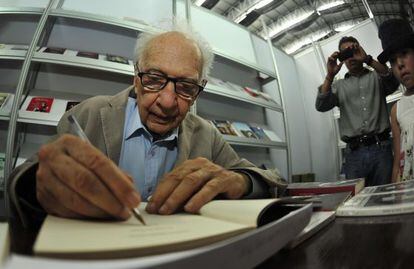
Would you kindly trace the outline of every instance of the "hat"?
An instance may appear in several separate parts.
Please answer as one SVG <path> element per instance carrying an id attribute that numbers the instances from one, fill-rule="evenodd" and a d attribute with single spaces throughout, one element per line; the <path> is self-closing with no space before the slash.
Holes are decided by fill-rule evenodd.
<path id="1" fill-rule="evenodd" d="M 401 19 L 391 19 L 382 23 L 379 27 L 378 35 L 381 40 L 383 51 L 378 57 L 379 62 L 383 64 L 387 62 L 391 54 L 399 50 L 406 48 L 414 48 L 414 34 L 412 29 L 408 21 Z"/>

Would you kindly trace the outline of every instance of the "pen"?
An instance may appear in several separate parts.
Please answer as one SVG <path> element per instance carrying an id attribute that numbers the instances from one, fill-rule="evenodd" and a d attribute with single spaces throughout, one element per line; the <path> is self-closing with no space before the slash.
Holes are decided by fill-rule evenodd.
<path id="1" fill-rule="evenodd" d="M 70 123 L 73 130 L 76 134 L 79 137 L 84 141 L 90 143 L 89 139 L 88 138 L 82 129 L 80 125 L 73 114 L 68 116 L 69 123 Z M 138 208 L 133 208 L 131 211 L 135 218 L 139 221 L 144 225 L 146 225 L 146 224 Z"/>

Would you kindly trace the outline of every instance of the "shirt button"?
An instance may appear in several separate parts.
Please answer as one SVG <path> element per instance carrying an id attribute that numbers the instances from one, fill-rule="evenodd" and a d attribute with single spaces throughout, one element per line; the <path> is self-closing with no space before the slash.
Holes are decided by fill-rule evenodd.
<path id="1" fill-rule="evenodd" d="M 362 95 L 361 99 L 365 99 L 364 95 L 363 97 Z"/>
<path id="2" fill-rule="evenodd" d="M 366 111 L 366 108 L 363 108 L 364 111 Z"/>

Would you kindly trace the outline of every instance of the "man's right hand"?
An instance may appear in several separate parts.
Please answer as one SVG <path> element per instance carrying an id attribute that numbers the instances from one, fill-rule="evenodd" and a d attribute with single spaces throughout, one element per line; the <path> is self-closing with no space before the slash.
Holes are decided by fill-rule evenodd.
<path id="1" fill-rule="evenodd" d="M 38 201 L 47 212 L 54 215 L 71 218 L 96 218 L 105 219 L 109 218 L 126 219 L 130 217 L 130 209 L 138 206 L 141 200 L 139 193 L 135 189 L 131 179 L 100 151 L 90 144 L 72 135 L 64 135 L 54 142 L 43 146 L 39 151 L 39 166 L 36 175 L 36 189 Z"/>
<path id="2" fill-rule="evenodd" d="M 337 51 L 336 51 L 328 58 L 327 65 L 327 73 L 328 71 L 327 77 L 332 83 L 333 79 L 340 70 L 343 64 L 343 62 L 340 62 L 339 65 L 337 60 L 339 56 L 339 52 Z"/>

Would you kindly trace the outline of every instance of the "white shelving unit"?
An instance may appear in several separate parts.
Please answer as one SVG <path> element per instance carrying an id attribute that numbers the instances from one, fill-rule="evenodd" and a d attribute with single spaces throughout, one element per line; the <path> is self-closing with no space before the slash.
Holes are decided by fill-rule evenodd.
<path id="1" fill-rule="evenodd" d="M 54 134 L 58 119 L 55 114 L 52 118 L 25 115 L 24 99 L 34 96 L 54 97 L 54 105 L 59 105 L 57 101 L 80 101 L 94 95 L 112 95 L 132 84 L 134 72 L 132 57 L 136 35 L 143 32 L 155 33 L 161 31 L 150 22 L 126 15 L 109 16 L 102 12 L 91 13 L 77 9 L 66 8 L 66 3 L 71 4 L 75 2 L 52 0 L 43 7 L 0 7 L 0 15 L 37 16 L 39 20 L 33 22 L 36 26 L 32 36 L 26 42 L 28 50 L 16 50 L 11 48 L 17 45 L 13 40 L 0 40 L 6 46 L 0 47 L 0 61 L 19 61 L 21 69 L 18 79 L 10 87 L 10 92 L 16 95 L 10 115 L 1 115 L 0 120 L 9 121 L 11 127 L 7 131 L 7 136 L 0 132 L 3 141 L 7 140 L 7 145 L 2 145 L 0 152 L 6 152 L 6 174 L 10 174 L 15 158 L 26 158 L 37 151 L 41 144 Z M 265 111 L 272 111 L 284 117 L 284 111 L 279 92 L 279 100 L 267 100 L 251 96 L 242 90 L 244 85 L 262 91 L 265 85 L 259 77 L 266 77 L 266 81 L 278 82 L 274 66 L 252 61 L 260 51 L 251 44 L 247 46 L 251 51 L 251 59 L 243 59 L 216 47 L 213 40 L 214 51 L 217 57 L 213 67 L 212 76 L 230 81 L 239 86 L 237 91 L 224 86 L 209 83 L 196 104 L 196 112 L 207 119 L 220 118 L 254 123 L 270 129 Z M 283 129 L 280 142 L 240 137 L 225 136 L 226 140 L 237 149 L 241 147 L 252 157 L 257 153 L 262 155 L 256 159 L 268 159 L 272 166 L 278 166 L 271 159 L 271 150 L 282 150 L 286 152 L 287 167 L 282 168 L 289 178 L 290 172 L 289 148 Z M 119 55 L 129 60 L 128 64 L 111 62 L 106 59 L 107 54 Z M 163 12 L 172 18 L 175 12 L 174 7 L 181 2 L 169 1 L 170 6 L 163 5 Z M 76 56 L 78 51 L 91 51 L 99 54 L 98 59 L 87 58 Z M 62 55 L 44 51 L 48 47 L 66 48 Z M 217 15 L 192 6 L 191 10 L 202 13 L 206 16 L 216 19 Z M 213 112 L 204 113 L 211 104 L 217 105 L 218 109 Z M 245 29 L 237 25 L 240 31 L 251 39 L 251 34 Z M 232 22 L 225 21 L 228 25 L 234 26 Z M 266 46 L 266 41 L 260 41 Z M 274 90 L 280 90 L 278 85 Z M 196 23 L 188 18 L 191 23 Z M 274 64 L 274 59 L 270 62 Z"/>

